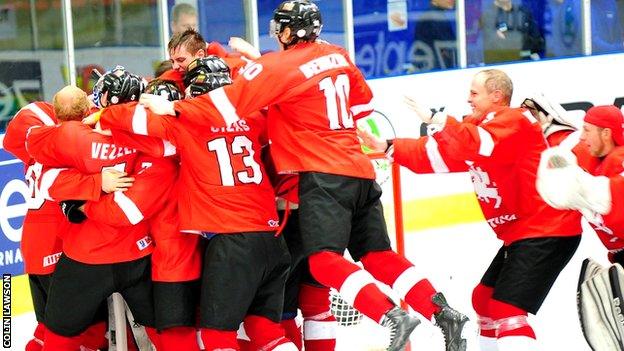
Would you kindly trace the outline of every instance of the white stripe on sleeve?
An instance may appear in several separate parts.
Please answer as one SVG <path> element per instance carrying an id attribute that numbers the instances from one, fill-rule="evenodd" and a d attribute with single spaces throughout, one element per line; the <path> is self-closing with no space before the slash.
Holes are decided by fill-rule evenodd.
<path id="1" fill-rule="evenodd" d="M 142 135 L 148 135 L 147 130 L 147 116 L 146 111 L 144 106 L 140 104 L 137 104 L 132 118 L 132 129 L 135 134 Z"/>
<path id="2" fill-rule="evenodd" d="M 429 159 L 431 166 L 435 173 L 448 173 L 449 171 L 448 167 L 444 161 L 439 151 L 437 141 L 433 137 L 429 137 L 425 145 L 427 155 Z"/>
<path id="3" fill-rule="evenodd" d="M 122 192 L 116 191 L 114 194 L 114 200 L 124 213 L 128 219 L 131 224 L 134 225 L 140 222 L 144 217 L 143 215 L 135 203 Z"/>
<path id="4" fill-rule="evenodd" d="M 526 119 L 527 118 L 531 123 L 536 123 L 537 121 L 537 119 L 533 116 L 531 112 L 527 111 L 522 112 L 522 113 Z"/>
<path id="5" fill-rule="evenodd" d="M 208 94 L 217 109 L 222 116 L 228 127 L 240 119 L 236 112 L 236 110 L 225 93 L 223 87 L 210 91 Z"/>
<path id="6" fill-rule="evenodd" d="M 350 110 L 353 115 L 355 116 L 363 112 L 375 110 L 372 103 L 366 103 L 368 104 L 363 104 L 351 106 Z"/>
<path id="7" fill-rule="evenodd" d="M 480 138 L 479 155 L 488 157 L 492 155 L 494 148 L 494 142 L 491 134 L 481 127 L 478 126 L 477 129 Z"/>
<path id="8" fill-rule="evenodd" d="M 40 192 L 43 197 L 47 200 L 55 201 L 49 194 L 49 190 L 60 173 L 62 171 L 67 169 L 65 168 L 54 168 L 46 171 L 42 174 L 40 184 Z"/>
<path id="9" fill-rule="evenodd" d="M 23 107 L 30 110 L 40 119 L 43 124 L 47 126 L 51 126 L 55 125 L 55 124 L 50 116 L 44 112 L 41 108 L 34 103 L 31 103 Z"/>

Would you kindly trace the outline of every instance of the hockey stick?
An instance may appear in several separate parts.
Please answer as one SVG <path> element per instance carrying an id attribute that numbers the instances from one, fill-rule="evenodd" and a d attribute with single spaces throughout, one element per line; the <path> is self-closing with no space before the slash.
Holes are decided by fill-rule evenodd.
<path id="1" fill-rule="evenodd" d="M 108 302 L 109 304 L 109 321 L 111 328 L 113 325 L 115 329 L 111 331 L 109 338 L 109 350 L 123 351 L 127 351 L 126 315 L 125 310 L 125 303 L 122 296 L 118 293 L 113 293 L 109 298 Z M 110 314 L 112 311 L 112 317 Z"/>

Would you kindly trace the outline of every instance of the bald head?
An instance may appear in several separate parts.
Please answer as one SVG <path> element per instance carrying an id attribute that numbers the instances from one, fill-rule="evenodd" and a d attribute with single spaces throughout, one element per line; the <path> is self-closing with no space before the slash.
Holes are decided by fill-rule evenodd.
<path id="1" fill-rule="evenodd" d="M 480 80 L 485 87 L 488 93 L 491 93 L 496 91 L 500 91 L 503 96 L 504 103 L 509 104 L 511 100 L 513 92 L 513 84 L 511 80 L 508 75 L 504 72 L 500 70 L 496 69 L 489 69 L 480 71 L 476 74 L 475 79 Z"/>
<path id="2" fill-rule="evenodd" d="M 75 86 L 70 85 L 63 88 L 53 96 L 53 104 L 56 117 L 60 121 L 68 121 L 77 120 L 79 121 L 83 119 L 89 110 L 89 105 L 87 95 L 84 91 Z"/>

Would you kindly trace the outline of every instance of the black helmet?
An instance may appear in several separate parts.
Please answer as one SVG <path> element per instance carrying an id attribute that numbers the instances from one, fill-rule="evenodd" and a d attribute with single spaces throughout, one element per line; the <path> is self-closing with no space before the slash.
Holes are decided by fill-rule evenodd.
<path id="1" fill-rule="evenodd" d="M 230 74 L 230 70 L 228 66 L 223 59 L 217 56 L 211 55 L 205 57 L 201 57 L 194 60 L 187 66 L 187 68 L 184 80 L 185 86 L 189 86 L 194 79 L 201 74 L 206 75 L 218 73 L 227 75 L 229 78 Z"/>
<path id="2" fill-rule="evenodd" d="M 314 41 L 319 35 L 322 28 L 322 21 L 320 11 L 317 5 L 307 0 L 289 0 L 281 3 L 275 11 L 270 24 L 270 29 L 269 33 L 273 36 L 279 36 L 286 27 L 290 28 L 292 34 L 288 44 L 295 43 L 299 41 Z"/>
<path id="3" fill-rule="evenodd" d="M 103 107 L 102 100 L 103 93 L 108 93 L 106 97 L 106 105 L 115 104 L 138 100 L 146 85 L 146 81 L 139 76 L 130 73 L 121 66 L 116 66 L 114 69 L 101 76 L 95 85 L 93 91 L 94 103 L 99 107 Z"/>
<path id="4" fill-rule="evenodd" d="M 144 93 L 162 96 L 166 98 L 170 101 L 181 100 L 183 95 L 175 84 L 169 81 L 164 80 L 154 79 L 147 86 Z"/>
<path id="5" fill-rule="evenodd" d="M 187 93 L 190 97 L 194 97 L 199 96 L 226 85 L 232 84 L 232 80 L 229 73 L 210 73 L 206 74 L 200 73 L 190 81 L 187 89 Z"/>

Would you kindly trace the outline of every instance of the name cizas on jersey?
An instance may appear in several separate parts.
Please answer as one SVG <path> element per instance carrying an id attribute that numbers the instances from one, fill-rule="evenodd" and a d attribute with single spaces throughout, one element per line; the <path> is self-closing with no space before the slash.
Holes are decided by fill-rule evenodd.
<path id="1" fill-rule="evenodd" d="M 245 120 L 239 120 L 235 122 L 226 127 L 219 127 L 211 126 L 210 129 L 212 133 L 228 133 L 243 132 L 247 132 L 251 130 L 250 126 L 249 126 Z"/>

